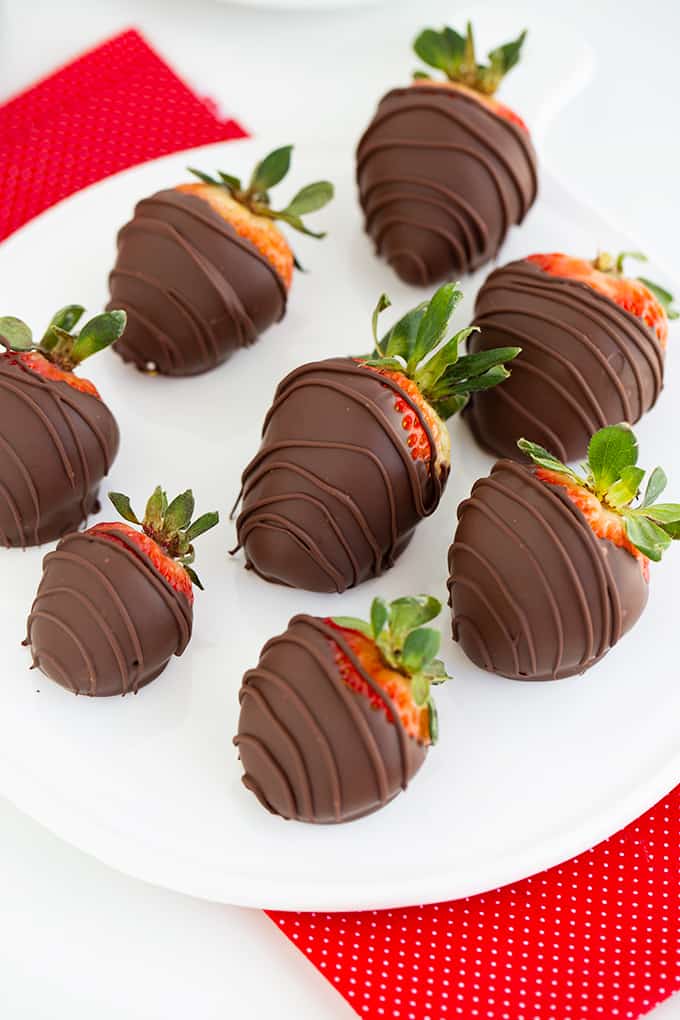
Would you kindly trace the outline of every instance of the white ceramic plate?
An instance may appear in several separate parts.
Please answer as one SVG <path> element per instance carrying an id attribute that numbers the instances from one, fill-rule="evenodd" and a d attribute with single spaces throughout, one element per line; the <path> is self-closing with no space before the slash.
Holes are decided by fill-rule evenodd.
<path id="1" fill-rule="evenodd" d="M 384 578 L 337 598 L 270 587 L 225 555 L 234 535 L 227 519 L 243 467 L 257 447 L 260 425 L 277 380 L 298 363 L 330 354 L 355 352 L 370 345 L 370 313 L 378 293 L 388 288 L 398 313 L 425 296 L 398 283 L 370 251 L 355 200 L 352 150 L 299 146 L 289 189 L 335 171 L 338 199 L 316 219 L 330 231 L 325 243 L 296 237 L 294 247 L 311 272 L 296 277 L 286 320 L 212 374 L 186 381 L 143 377 L 109 353 L 92 360 L 90 374 L 119 418 L 123 442 L 108 484 L 140 502 L 159 480 L 171 491 L 192 484 L 201 510 L 220 507 L 225 524 L 200 540 L 198 564 L 207 592 L 197 594 L 194 637 L 188 652 L 137 697 L 102 700 L 77 699 L 28 668 L 29 656 L 20 644 L 45 550 L 1 551 L 0 632 L 4 660 L 0 688 L 0 792 L 68 841 L 133 875 L 198 896 L 244 905 L 307 909 L 368 908 L 445 899 L 484 890 L 563 860 L 609 834 L 654 802 L 680 780 L 680 689 L 671 635 L 679 564 L 674 551 L 654 570 L 649 608 L 634 633 L 587 675 L 553 684 L 516 684 L 473 669 L 448 636 L 448 615 L 442 614 L 443 656 L 456 679 L 438 691 L 442 737 L 407 793 L 372 817 L 340 827 L 309 827 L 268 816 L 240 784 L 240 768 L 230 740 L 237 726 L 239 678 L 256 662 L 260 646 L 297 612 L 363 614 L 376 592 L 388 597 L 425 590 L 445 598 L 446 553 L 454 527 L 456 505 L 490 465 L 459 420 L 452 424 L 454 471 L 439 511 L 422 525 L 407 552 Z M 78 300 L 93 310 L 103 305 L 116 232 L 139 197 L 181 179 L 187 164 L 242 173 L 279 140 L 261 139 L 217 145 L 160 160 L 101 182 L 49 211 L 0 246 L 0 308 L 40 326 L 61 303 Z M 586 254 L 601 246 L 630 249 L 632 241 L 579 203 L 544 172 L 540 199 L 522 230 L 511 234 L 502 260 L 556 246 Z M 671 345 L 667 392 L 639 428 L 643 464 L 664 463 L 678 494 L 680 463 L 674 432 L 674 396 L 680 392 L 680 362 Z M 482 275 L 464 281 L 467 300 L 458 321 L 465 324 Z M 647 272 L 663 281 L 668 277 L 653 264 Z"/>

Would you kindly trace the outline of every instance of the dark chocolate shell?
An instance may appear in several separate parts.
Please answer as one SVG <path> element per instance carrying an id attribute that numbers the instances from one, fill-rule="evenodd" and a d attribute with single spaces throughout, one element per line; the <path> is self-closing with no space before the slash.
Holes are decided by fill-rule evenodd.
<path id="1" fill-rule="evenodd" d="M 65 382 L 50 380 L 32 371 L 10 354 L 0 355 L 0 545 L 14 547 L 38 546 L 76 529 L 98 507 L 98 491 L 101 480 L 108 472 L 119 446 L 119 433 L 115 419 L 101 399 L 77 389 Z"/>
<path id="2" fill-rule="evenodd" d="M 240 693 L 241 709 L 236 743 L 244 770 L 243 783 L 269 811 L 289 819 L 321 823 L 337 823 L 351 820 L 381 808 L 403 790 L 422 764 L 428 750 L 405 731 L 395 711 L 390 721 L 383 712 L 372 707 L 367 697 L 352 691 L 341 679 L 333 656 L 333 642 L 351 659 L 369 685 L 379 693 L 389 707 L 392 703 L 362 668 L 338 632 L 316 617 L 298 616 L 292 619 L 285 633 L 269 641 L 262 649 L 258 666 L 245 674 Z"/>
<path id="3" fill-rule="evenodd" d="M 165 190 L 137 203 L 133 218 L 118 233 L 118 258 L 110 277 L 111 299 L 107 307 L 125 309 L 128 317 L 126 331 L 113 348 L 126 360 L 145 370 L 153 368 L 160 373 L 177 376 L 194 375 L 215 368 L 237 349 L 252 344 L 263 330 L 282 318 L 286 309 L 286 287 L 274 268 L 251 242 L 239 236 L 231 225 L 202 198 L 177 190 Z"/>
<path id="4" fill-rule="evenodd" d="M 530 680 L 556 679 L 584 672 L 599 660 L 635 625 L 645 606 L 649 592 L 640 561 L 626 550 L 596 537 L 580 510 L 568 499 L 561 488 L 539 481 L 531 468 L 506 460 L 497 462 L 488 477 L 477 480 L 469 497 L 458 508 L 459 523 L 449 554 L 449 587 L 453 621 L 453 635 L 470 659 L 481 668 L 515 679 Z"/>
<path id="5" fill-rule="evenodd" d="M 173 655 L 181 655 L 191 638 L 193 610 L 186 596 L 176 590 L 159 574 L 145 554 L 118 530 L 111 530 L 111 538 L 89 532 L 67 535 L 43 561 L 44 572 L 28 621 L 26 643 L 30 646 L 34 665 L 54 681 L 74 693 L 99 697 L 135 693 L 161 673 Z"/>
<path id="6" fill-rule="evenodd" d="M 437 508 L 446 479 L 446 471 L 413 460 L 401 422 L 405 413 L 394 408 L 400 399 L 419 417 L 434 450 L 434 440 L 416 405 L 393 380 L 379 375 L 345 357 L 305 364 L 288 375 L 279 385 L 264 424 L 261 448 L 243 473 L 242 508 L 237 521 L 238 544 L 245 549 L 247 566 L 268 580 L 313 591 L 340 592 L 384 571 L 405 548 L 417 523 Z"/>
<path id="7" fill-rule="evenodd" d="M 517 440 L 523 437 L 545 446 L 564 462 L 585 457 L 590 437 L 602 427 L 624 421 L 634 423 L 655 404 L 663 384 L 664 352 L 654 332 L 642 321 L 584 283 L 550 275 L 529 261 L 517 260 L 492 272 L 478 293 L 474 320 L 482 332 L 471 335 L 468 346 L 471 353 L 511 344 L 522 347 L 522 353 L 513 361 L 511 377 L 500 387 L 473 395 L 464 415 L 479 443 L 494 455 L 519 459 Z"/>
<path id="8" fill-rule="evenodd" d="M 395 89 L 384 97 L 359 144 L 357 154 L 357 176 L 361 206 L 365 215 L 365 228 L 382 254 L 404 282 L 423 286 L 469 272 L 495 256 L 511 225 L 520 223 L 536 198 L 537 188 L 536 154 L 526 131 L 459 90 L 434 84 Z"/>

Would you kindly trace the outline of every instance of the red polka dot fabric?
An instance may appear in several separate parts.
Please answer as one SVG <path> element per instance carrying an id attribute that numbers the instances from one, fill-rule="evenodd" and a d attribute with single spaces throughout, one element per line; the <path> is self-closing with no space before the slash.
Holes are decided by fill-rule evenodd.
<path id="1" fill-rule="evenodd" d="M 510 886 L 467 899 L 421 907 L 372 912 L 337 914 L 270 913 L 271 919 L 341 993 L 359 1016 L 376 1020 L 442 1020 L 457 1018 L 488 1020 L 553 1020 L 640 1017 L 680 988 L 680 786 L 669 797 L 631 825 L 593 849 L 564 864 Z"/>
<path id="2" fill-rule="evenodd" d="M 219 120 L 210 102 L 197 98 L 134 29 L 124 32 L 0 107 L 0 240 L 50 206 L 83 187 L 123 169 L 157 157 L 191 147 L 244 136 L 245 132 L 234 120 Z"/>
<path id="3" fill-rule="evenodd" d="M 270 917 L 361 1016 L 383 1020 L 446 1020 L 457 1017 L 491 1020 L 590 1020 L 597 1017 L 635 1020 L 680 987 L 680 786 L 666 800 L 617 835 L 570 862 L 503 889 L 464 900 L 415 908 L 347 914 L 270 913 Z M 184 148 L 245 136 L 237 122 L 217 118 L 210 102 L 198 99 L 134 31 L 126 31 L 0 108 L 0 240 L 55 202 L 93 182 L 132 165 Z"/>

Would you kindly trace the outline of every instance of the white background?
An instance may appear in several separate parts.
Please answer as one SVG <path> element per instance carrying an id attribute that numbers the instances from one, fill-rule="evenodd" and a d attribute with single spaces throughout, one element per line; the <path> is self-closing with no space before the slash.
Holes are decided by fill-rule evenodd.
<path id="1" fill-rule="evenodd" d="M 355 1015 L 262 914 L 197 902 L 120 876 L 65 845 L 0 800 L 0 1014 L 4 1020 L 72 1020 L 223 1018 L 341 1018 Z M 163 56 L 200 92 L 211 96 L 252 131 L 282 136 L 281 142 L 313 134 L 320 139 L 359 128 L 389 83 L 376 69 L 376 52 L 387 47 L 404 56 L 403 77 L 413 68 L 406 45 L 418 24 L 454 22 L 459 4 L 437 0 L 394 0 L 344 12 L 268 13 L 201 0 L 82 0 L 10 0 L 0 7 L 0 102 L 78 52 L 127 25 L 139 25 Z M 541 157 L 569 181 L 572 189 L 615 219 L 667 265 L 679 264 L 675 249 L 680 230 L 677 64 L 680 10 L 674 0 L 652 0 L 643 6 L 631 0 L 569 0 L 569 4 L 531 0 L 516 4 L 518 28 L 531 24 L 531 11 L 565 20 L 593 44 L 597 62 L 592 83 L 561 115 L 542 143 Z M 680 1002 L 670 1002 L 656 1011 L 657 1020 L 680 1018 Z M 512 100 L 510 79 L 505 97 Z"/>

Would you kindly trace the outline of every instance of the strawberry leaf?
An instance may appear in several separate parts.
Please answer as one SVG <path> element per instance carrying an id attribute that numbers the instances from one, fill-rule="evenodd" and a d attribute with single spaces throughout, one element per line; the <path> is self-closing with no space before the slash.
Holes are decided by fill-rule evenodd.
<path id="1" fill-rule="evenodd" d="M 292 144 L 275 150 L 269 154 L 256 166 L 251 178 L 249 189 L 252 193 L 265 194 L 285 177 L 290 167 Z"/>
<path id="2" fill-rule="evenodd" d="M 300 216 L 319 210 L 332 200 L 334 193 L 333 184 L 327 181 L 318 181 L 303 187 L 294 197 L 284 211 L 289 214 Z"/>
<path id="3" fill-rule="evenodd" d="M 423 62 L 445 72 L 449 78 L 454 79 L 465 50 L 465 38 L 452 29 L 445 29 L 440 32 L 432 29 L 424 29 L 415 40 L 413 46 L 415 52 Z"/>
<path id="4" fill-rule="evenodd" d="M 522 47 L 528 31 L 524 30 L 516 39 L 508 43 L 504 44 L 489 52 L 488 57 L 492 67 L 501 77 L 518 64 L 520 57 Z"/>
<path id="5" fill-rule="evenodd" d="M 166 534 L 171 535 L 176 533 L 184 529 L 189 525 L 194 512 L 194 498 L 191 490 L 187 490 L 179 494 L 169 505 L 165 513 L 163 529 Z"/>
<path id="6" fill-rule="evenodd" d="M 376 348 L 379 353 L 384 356 L 387 352 L 385 347 L 382 342 L 378 340 L 377 330 L 379 317 L 382 312 L 391 306 L 391 300 L 384 292 L 378 300 L 372 315 L 372 332 Z"/>
<path id="7" fill-rule="evenodd" d="M 58 338 L 54 331 L 54 326 L 70 334 L 78 323 L 85 311 L 84 307 L 79 305 L 69 305 L 58 310 L 53 316 L 39 344 L 40 348 L 45 351 L 49 351 L 56 345 Z"/>
<path id="8" fill-rule="evenodd" d="M 423 672 L 418 672 L 411 676 L 411 694 L 416 705 L 422 707 L 428 703 L 430 696 L 430 682 Z"/>
<path id="9" fill-rule="evenodd" d="M 472 326 L 459 331 L 438 350 L 415 374 L 415 380 L 422 391 L 432 397 L 437 383 L 442 377 L 446 380 L 452 378 L 458 362 L 460 345 L 465 342 L 472 332 L 479 331 L 478 327 Z"/>
<path id="10" fill-rule="evenodd" d="M 401 357 L 408 361 L 415 346 L 420 324 L 428 309 L 428 302 L 422 302 L 397 321 L 384 335 L 378 346 L 379 350 L 384 351 L 388 356 Z"/>
<path id="11" fill-rule="evenodd" d="M 168 505 L 167 496 L 161 486 L 157 486 L 148 501 L 145 510 L 144 519 L 144 523 L 154 530 L 159 532 L 162 528 L 165 514 Z"/>
<path id="12" fill-rule="evenodd" d="M 198 179 L 207 184 L 219 186 L 221 182 L 200 170 L 192 167 L 187 167 L 186 170 L 198 178 Z"/>
<path id="13" fill-rule="evenodd" d="M 639 509 L 638 514 L 654 521 L 662 525 L 669 524 L 674 524 L 680 522 L 680 504 L 656 504 L 650 507 Z"/>
<path id="14" fill-rule="evenodd" d="M 193 522 L 188 528 L 185 533 L 185 539 L 190 542 L 214 527 L 219 523 L 219 514 L 216 512 L 209 512 L 202 515 Z"/>
<path id="15" fill-rule="evenodd" d="M 656 467 L 652 472 L 649 478 L 642 506 L 647 507 L 653 504 L 659 497 L 665 489 L 667 485 L 667 476 L 661 467 Z"/>
<path id="16" fill-rule="evenodd" d="M 413 375 L 420 361 L 428 354 L 435 349 L 442 340 L 447 329 L 454 309 L 463 296 L 458 284 L 447 283 L 437 290 L 430 301 L 426 312 L 420 322 L 414 346 L 407 363 L 408 374 Z"/>
<path id="17" fill-rule="evenodd" d="M 441 610 L 441 604 L 438 599 L 428 595 L 421 595 L 412 597 L 404 597 L 392 601 L 389 606 L 389 626 L 391 637 L 397 646 L 401 647 L 407 634 L 411 631 L 436 618 Z"/>
<path id="18" fill-rule="evenodd" d="M 109 492 L 108 496 L 117 511 L 123 518 L 131 523 L 138 525 L 141 523 L 132 509 L 129 497 L 123 494 L 114 492 Z"/>
<path id="19" fill-rule="evenodd" d="M 372 638 L 373 634 L 371 626 L 365 621 L 358 618 L 350 617 L 341 616 L 332 618 L 333 623 L 344 629 L 356 630 L 362 633 L 367 637 Z"/>
<path id="20" fill-rule="evenodd" d="M 438 716 L 435 703 L 431 698 L 428 703 L 429 717 L 429 725 L 430 743 L 433 745 L 437 743 L 439 736 Z"/>
<path id="21" fill-rule="evenodd" d="M 413 675 L 420 673 L 435 657 L 438 652 L 441 638 L 438 630 L 423 627 L 409 632 L 405 640 L 401 656 L 402 666 Z"/>
<path id="22" fill-rule="evenodd" d="M 651 560 L 657 562 L 661 559 L 664 551 L 670 546 L 672 539 L 662 528 L 649 519 L 630 513 L 623 513 L 625 530 L 628 538 L 634 546 Z"/>
<path id="23" fill-rule="evenodd" d="M 624 468 L 637 464 L 638 447 L 635 435 L 629 425 L 624 423 L 600 429 L 591 439 L 588 450 L 588 462 L 594 490 L 597 496 L 604 496 L 612 485 L 620 479 Z"/>
<path id="24" fill-rule="evenodd" d="M 217 172 L 221 181 L 230 191 L 242 191 L 242 184 L 239 178 L 220 171 Z"/>
<path id="25" fill-rule="evenodd" d="M 302 219 L 298 216 L 286 211 L 275 211 L 260 205 L 254 205 L 253 210 L 258 214 L 276 220 L 282 220 L 299 232 L 305 235 L 320 239 L 326 237 L 326 232 L 315 232 L 306 227 Z"/>
<path id="26" fill-rule="evenodd" d="M 383 630 L 388 619 L 388 608 L 384 600 L 375 597 L 371 605 L 370 615 L 371 621 L 372 634 L 375 639 L 379 637 Z"/>
<path id="27" fill-rule="evenodd" d="M 680 317 L 680 311 L 673 306 L 674 299 L 672 294 L 659 285 L 642 276 L 637 279 L 646 286 L 663 306 L 669 320 L 674 320 Z"/>
<path id="28" fill-rule="evenodd" d="M 197 587 L 202 591 L 205 589 L 199 577 L 195 571 L 189 565 L 184 565 L 184 569 L 189 577 L 193 585 Z"/>
<path id="29" fill-rule="evenodd" d="M 92 355 L 104 349 L 114 343 L 122 334 L 126 326 L 127 318 L 126 312 L 121 310 L 114 310 L 97 315 L 86 323 L 73 343 L 70 359 L 75 366 Z M 58 328 L 52 327 L 55 332 Z"/>
<path id="30" fill-rule="evenodd" d="M 628 505 L 635 499 L 645 475 L 645 471 L 635 466 L 628 466 L 623 469 L 620 478 L 607 490 L 606 497 L 607 502 L 611 507 L 618 509 Z"/>
<path id="31" fill-rule="evenodd" d="M 32 331 L 28 325 L 18 318 L 11 316 L 0 317 L 0 342 L 6 347 L 11 350 L 20 351 L 28 351 L 32 349 L 33 345 Z"/>
<path id="32" fill-rule="evenodd" d="M 539 445 L 525 439 L 520 439 L 517 444 L 520 450 L 524 453 L 538 466 L 557 473 L 566 475 L 577 481 L 581 481 L 574 471 L 555 457 L 544 448 Z"/>
<path id="33" fill-rule="evenodd" d="M 441 684 L 446 680 L 451 678 L 447 672 L 444 662 L 441 659 L 435 658 L 423 669 L 423 673 L 429 678 L 432 684 Z"/>

